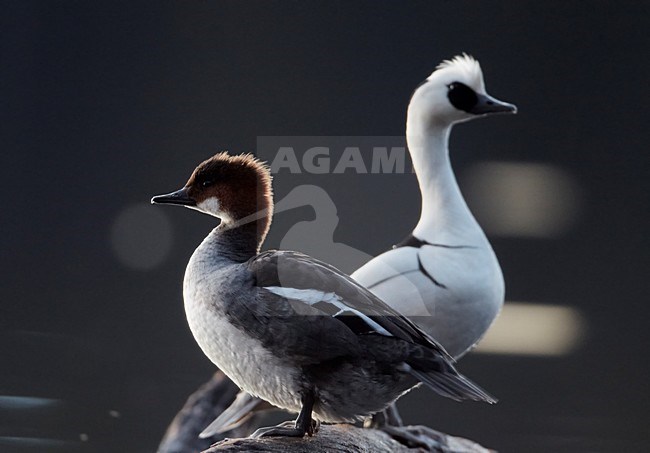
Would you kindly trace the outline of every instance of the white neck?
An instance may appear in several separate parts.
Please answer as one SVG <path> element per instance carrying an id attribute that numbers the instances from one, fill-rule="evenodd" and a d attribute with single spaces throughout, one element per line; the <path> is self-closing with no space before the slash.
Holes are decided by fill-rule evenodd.
<path id="1" fill-rule="evenodd" d="M 482 245 L 486 239 L 480 227 L 472 215 L 460 191 L 450 163 L 448 145 L 449 137 L 452 125 L 431 124 L 409 109 L 406 131 L 408 145 L 417 177 L 422 197 L 421 217 L 413 233 L 418 238 L 429 242 L 442 243 L 449 245 Z"/>

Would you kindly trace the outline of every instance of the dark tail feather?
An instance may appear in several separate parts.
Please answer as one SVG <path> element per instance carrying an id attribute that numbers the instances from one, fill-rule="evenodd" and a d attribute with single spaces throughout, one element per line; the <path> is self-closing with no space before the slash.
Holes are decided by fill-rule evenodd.
<path id="1" fill-rule="evenodd" d="M 474 383 L 462 375 L 456 373 L 446 372 L 425 372 L 409 367 L 408 372 L 435 391 L 443 396 L 453 399 L 457 401 L 470 400 L 485 402 L 492 404 L 496 403 L 497 399 L 493 397 Z"/>

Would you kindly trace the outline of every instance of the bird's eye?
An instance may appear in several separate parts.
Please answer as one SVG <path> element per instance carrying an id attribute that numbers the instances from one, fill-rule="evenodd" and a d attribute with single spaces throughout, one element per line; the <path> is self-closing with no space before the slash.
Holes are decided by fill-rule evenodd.
<path id="1" fill-rule="evenodd" d="M 203 188 L 206 188 L 211 186 L 215 183 L 214 182 L 213 180 L 204 180 L 201 184 Z"/>

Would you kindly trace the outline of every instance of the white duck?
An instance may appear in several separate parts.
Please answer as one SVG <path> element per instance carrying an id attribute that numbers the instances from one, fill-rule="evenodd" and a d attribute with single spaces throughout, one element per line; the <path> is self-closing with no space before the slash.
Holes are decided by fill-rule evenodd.
<path id="1" fill-rule="evenodd" d="M 355 279 L 373 292 L 393 308 L 410 318 L 442 344 L 453 357 L 459 358 L 476 344 L 494 321 L 504 302 L 504 281 L 498 261 L 483 231 L 471 213 L 461 193 L 450 163 L 448 143 L 451 130 L 454 124 L 494 113 L 516 113 L 516 106 L 495 99 L 487 95 L 480 65 L 476 60 L 466 54 L 443 62 L 415 91 L 409 104 L 406 126 L 407 141 L 422 196 L 421 217 L 411 235 L 390 250 L 374 258 L 351 275 Z"/>

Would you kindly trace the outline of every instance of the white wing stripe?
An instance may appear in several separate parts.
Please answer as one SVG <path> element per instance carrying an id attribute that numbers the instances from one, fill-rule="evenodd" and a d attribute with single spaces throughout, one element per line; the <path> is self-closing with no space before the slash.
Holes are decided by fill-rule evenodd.
<path id="1" fill-rule="evenodd" d="M 384 328 L 369 317 L 361 312 L 346 305 L 342 298 L 333 292 L 327 293 L 318 290 L 310 289 L 301 289 L 272 286 L 263 288 L 275 294 L 288 299 L 298 300 L 309 305 L 314 305 L 320 302 L 330 303 L 340 310 L 332 317 L 347 313 L 355 315 L 361 319 L 373 330 L 383 335 L 390 336 L 394 336 Z"/>

